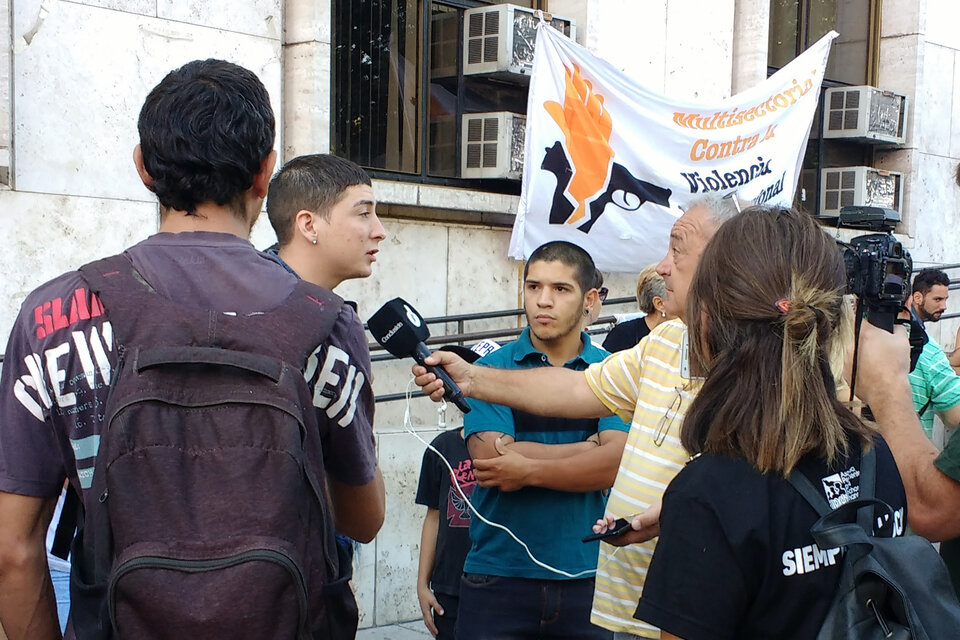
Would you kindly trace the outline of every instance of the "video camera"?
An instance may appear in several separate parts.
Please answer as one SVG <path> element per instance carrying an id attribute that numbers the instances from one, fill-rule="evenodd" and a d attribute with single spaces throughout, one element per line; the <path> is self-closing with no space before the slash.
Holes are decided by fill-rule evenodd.
<path id="1" fill-rule="evenodd" d="M 884 230 L 886 233 L 871 233 L 853 237 L 849 243 L 840 243 L 845 267 L 847 283 L 847 293 L 858 297 L 858 309 L 866 309 L 866 320 L 877 327 L 892 333 L 896 323 L 906 323 L 898 318 L 910 289 L 910 281 L 912 273 L 912 259 L 909 253 L 890 232 L 894 223 L 890 216 L 875 216 L 873 208 L 845 208 L 841 212 L 840 222 L 846 222 L 848 226 Z M 911 309 L 910 316 L 911 372 L 915 366 L 924 345 L 928 339 L 922 322 Z"/>
<path id="2" fill-rule="evenodd" d="M 909 289 L 912 270 L 912 260 L 909 254 L 891 233 L 874 233 L 854 237 L 842 250 L 847 280 L 847 293 L 855 295 L 866 309 L 867 320 L 875 326 L 892 333 L 896 318 L 902 310 Z"/>

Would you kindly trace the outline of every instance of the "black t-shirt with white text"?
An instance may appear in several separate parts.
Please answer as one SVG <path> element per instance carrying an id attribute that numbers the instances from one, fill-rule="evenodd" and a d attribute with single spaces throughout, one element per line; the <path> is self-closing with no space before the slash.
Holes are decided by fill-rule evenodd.
<path id="1" fill-rule="evenodd" d="M 470 547 L 469 530 L 471 518 L 471 512 L 456 487 L 452 484 L 450 471 L 436 453 L 427 448 L 423 456 L 415 503 L 439 510 L 439 518 L 434 566 L 431 576 L 431 587 L 434 591 L 454 595 L 459 595 L 459 585 L 465 559 Z M 431 444 L 449 463 L 464 494 L 471 498 L 476 482 L 472 462 L 459 428 L 439 434 Z"/>
<path id="2" fill-rule="evenodd" d="M 667 488 L 663 500 L 660 536 L 635 616 L 686 640 L 813 640 L 817 636 L 834 595 L 842 567 L 841 549 L 819 549 L 808 532 L 819 516 L 785 478 L 775 474 L 761 474 L 745 460 L 705 454 L 688 463 Z M 810 455 L 797 466 L 824 495 L 833 508 L 859 497 L 859 445 L 853 444 L 850 455 L 830 466 Z M 889 504 L 895 512 L 893 527 L 895 535 L 903 535 L 906 516 L 906 499 L 899 473 L 887 445 L 878 436 L 875 496 Z"/>
<path id="3" fill-rule="evenodd" d="M 36 497 L 59 496 L 65 476 L 87 498 L 99 444 L 105 403 L 118 358 L 110 316 L 77 271 L 70 271 L 40 286 L 26 297 L 7 344 L 0 388 L 0 491 Z M 254 248 L 248 241 L 229 234 L 202 232 L 156 234 L 125 251 L 140 274 L 157 293 L 179 304 L 234 313 L 254 313 L 279 306 L 296 286 L 296 278 Z M 377 462 L 373 431 L 374 406 L 367 341 L 361 322 L 351 307 L 343 304 L 333 329 L 307 362 L 304 373 L 314 396 L 327 474 L 346 485 L 362 485 L 373 479 Z"/>

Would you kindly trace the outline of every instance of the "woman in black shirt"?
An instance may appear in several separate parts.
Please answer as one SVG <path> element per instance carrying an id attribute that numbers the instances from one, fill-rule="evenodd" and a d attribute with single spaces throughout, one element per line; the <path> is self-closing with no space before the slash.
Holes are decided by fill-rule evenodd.
<path id="1" fill-rule="evenodd" d="M 635 616 L 663 629 L 661 638 L 690 640 L 815 639 L 834 595 L 842 561 L 841 549 L 818 549 L 808 530 L 819 516 L 785 479 L 790 473 L 804 473 L 834 508 L 858 497 L 860 452 L 871 445 L 877 451 L 876 496 L 891 505 L 895 513 L 893 529 L 900 536 L 905 525 L 905 492 L 887 445 L 837 400 L 831 362 L 842 348 L 840 336 L 846 313 L 844 265 L 837 247 L 808 215 L 788 210 L 754 207 L 726 222 L 703 251 L 688 299 L 691 371 L 706 378 L 687 412 L 681 433 L 682 444 L 695 456 L 670 484 L 664 496 L 660 524 L 660 538 Z"/>
<path id="2" fill-rule="evenodd" d="M 656 271 L 655 263 L 643 269 L 638 276 L 636 292 L 636 297 L 639 307 L 646 315 L 642 317 L 619 323 L 611 329 L 603 343 L 603 348 L 612 353 L 631 348 L 637 344 L 659 324 L 675 316 L 667 316 L 665 309 L 666 288 L 663 278 Z"/>

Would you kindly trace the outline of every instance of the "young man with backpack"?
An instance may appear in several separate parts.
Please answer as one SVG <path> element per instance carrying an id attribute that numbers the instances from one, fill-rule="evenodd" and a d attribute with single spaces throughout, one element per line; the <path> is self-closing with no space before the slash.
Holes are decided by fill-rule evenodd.
<path id="1" fill-rule="evenodd" d="M 246 240 L 262 206 L 275 163 L 273 115 L 265 88 L 252 72 L 225 61 L 194 61 L 168 74 L 148 95 L 139 117 L 140 143 L 133 152 L 138 174 L 160 202 L 160 231 L 118 256 L 63 274 L 28 295 L 7 344 L 0 394 L 0 622 L 11 640 L 60 638 L 44 545 L 45 528 L 65 476 L 81 497 L 81 529 L 73 548 L 72 609 L 67 638 L 162 637 L 354 637 L 357 607 L 347 584 L 336 582 L 341 569 L 333 542 L 333 528 L 362 542 L 374 538 L 383 520 L 383 485 L 377 481 L 368 352 L 362 326 L 353 309 L 326 289 L 302 283 Z"/>

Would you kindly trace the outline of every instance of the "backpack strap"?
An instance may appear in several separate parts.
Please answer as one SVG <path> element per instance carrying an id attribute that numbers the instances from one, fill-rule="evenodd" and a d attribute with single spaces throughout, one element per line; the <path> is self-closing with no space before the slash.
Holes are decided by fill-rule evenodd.
<path id="1" fill-rule="evenodd" d="M 824 516 L 830 513 L 832 509 L 822 493 L 816 489 L 806 475 L 796 469 L 786 478 L 789 482 L 800 495 L 809 503 L 820 516 Z"/>
<path id="2" fill-rule="evenodd" d="M 52 554 L 60 559 L 67 560 L 69 556 L 71 546 L 79 519 L 79 513 L 80 498 L 72 484 L 68 484 L 66 491 L 51 550 Z"/>

